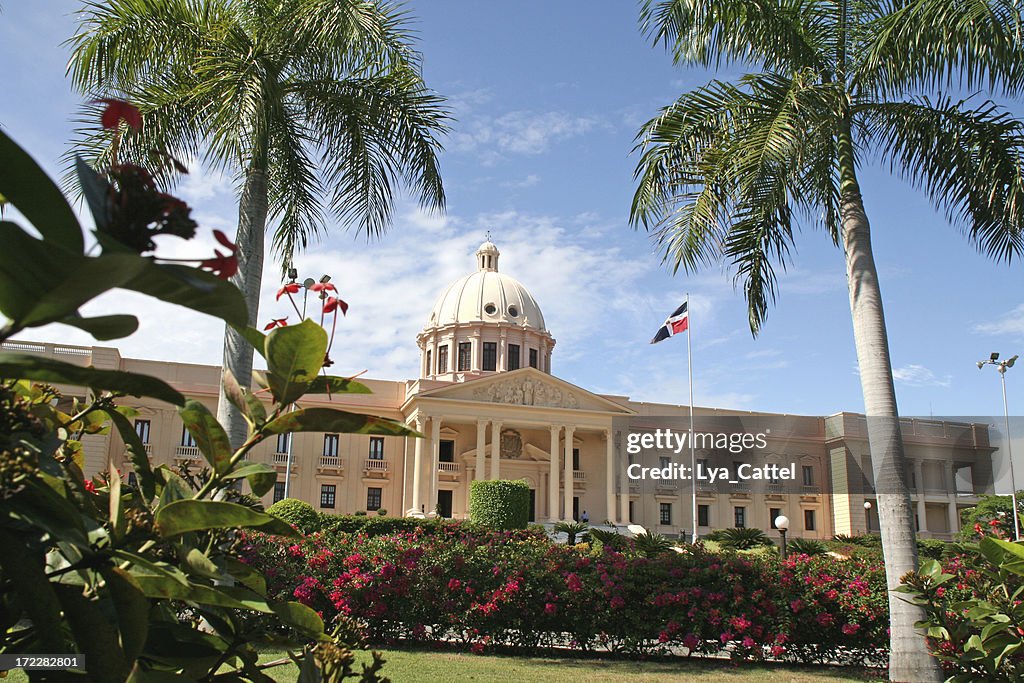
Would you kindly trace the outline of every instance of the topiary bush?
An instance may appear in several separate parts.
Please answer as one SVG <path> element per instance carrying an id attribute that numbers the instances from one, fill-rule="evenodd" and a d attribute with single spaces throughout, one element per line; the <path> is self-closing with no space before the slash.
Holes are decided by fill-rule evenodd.
<path id="1" fill-rule="evenodd" d="M 321 526 L 321 516 L 310 504 L 300 500 L 291 498 L 287 498 L 273 504 L 266 512 L 285 521 L 294 526 L 303 534 L 309 534 L 319 530 Z"/>
<path id="2" fill-rule="evenodd" d="M 377 511 L 377 515 L 382 517 L 387 515 L 387 510 L 383 508 L 379 508 Z"/>
<path id="3" fill-rule="evenodd" d="M 498 481 L 475 481 L 471 483 L 469 511 L 471 521 L 495 529 L 525 529 L 529 519 L 529 487 L 526 481 L 496 480 Z"/>

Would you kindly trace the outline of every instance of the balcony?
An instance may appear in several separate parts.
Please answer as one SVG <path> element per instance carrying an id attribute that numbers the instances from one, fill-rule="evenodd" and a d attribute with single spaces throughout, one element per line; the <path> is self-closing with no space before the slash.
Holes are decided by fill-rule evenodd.
<path id="1" fill-rule="evenodd" d="M 285 452 L 275 452 L 272 456 L 272 462 L 274 465 L 287 466 L 289 454 Z M 294 461 L 293 464 L 294 467 Z"/>
<path id="2" fill-rule="evenodd" d="M 579 470 L 573 470 L 573 478 L 574 482 L 586 482 L 586 472 Z"/>
<path id="3" fill-rule="evenodd" d="M 364 476 L 371 478 L 385 478 L 389 476 L 389 464 L 387 460 L 370 458 L 364 461 Z"/>
<path id="4" fill-rule="evenodd" d="M 439 478 L 443 478 L 449 481 L 454 481 L 459 479 L 461 475 L 461 463 L 453 462 L 445 462 L 443 461 L 438 463 L 437 469 Z"/>
<path id="5" fill-rule="evenodd" d="M 341 458 L 336 455 L 321 455 L 318 464 L 318 471 L 338 471 L 343 469 Z"/>
<path id="6" fill-rule="evenodd" d="M 180 462 L 194 462 L 200 460 L 202 456 L 198 446 L 184 446 L 180 445 L 176 447 L 175 459 Z"/>

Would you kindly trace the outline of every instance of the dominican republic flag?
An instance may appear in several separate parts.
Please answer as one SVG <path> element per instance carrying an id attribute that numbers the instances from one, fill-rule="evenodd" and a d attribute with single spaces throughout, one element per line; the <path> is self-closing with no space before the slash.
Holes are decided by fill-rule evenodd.
<path id="1" fill-rule="evenodd" d="M 657 343 L 677 334 L 687 331 L 688 327 L 688 316 L 687 303 L 685 302 L 670 315 L 651 341 L 651 344 Z"/>

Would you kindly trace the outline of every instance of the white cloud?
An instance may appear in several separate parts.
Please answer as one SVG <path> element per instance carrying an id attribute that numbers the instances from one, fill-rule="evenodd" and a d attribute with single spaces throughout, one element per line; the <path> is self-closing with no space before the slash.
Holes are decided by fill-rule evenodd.
<path id="1" fill-rule="evenodd" d="M 535 186 L 539 183 L 541 179 L 539 175 L 533 174 L 529 174 L 524 178 L 517 180 L 506 181 L 501 183 L 502 187 L 513 189 L 523 189 Z"/>
<path id="2" fill-rule="evenodd" d="M 513 111 L 491 119 L 475 117 L 466 121 L 451 135 L 452 143 L 451 148 L 455 151 L 480 153 L 485 161 L 493 162 L 500 153 L 532 155 L 543 154 L 553 143 L 585 134 L 598 126 L 598 120 L 592 117 L 576 116 L 557 111 L 543 112 Z"/>
<path id="3" fill-rule="evenodd" d="M 894 380 L 908 386 L 915 387 L 946 387 L 950 386 L 952 377 L 948 375 L 941 377 L 936 375 L 933 371 L 922 365 L 916 364 L 909 364 L 899 368 L 893 368 L 893 376 Z"/>
<path id="4" fill-rule="evenodd" d="M 975 326 L 974 331 L 991 334 L 1007 335 L 1019 337 L 1024 337 L 1024 304 L 1021 304 L 1007 314 L 1001 319 L 990 323 L 986 323 Z"/>

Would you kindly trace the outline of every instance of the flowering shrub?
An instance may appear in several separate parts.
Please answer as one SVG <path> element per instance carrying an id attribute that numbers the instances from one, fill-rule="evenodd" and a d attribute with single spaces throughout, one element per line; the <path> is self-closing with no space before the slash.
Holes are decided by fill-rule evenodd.
<path id="1" fill-rule="evenodd" d="M 371 641 L 460 641 L 477 652 L 495 645 L 530 647 L 568 646 L 584 650 L 598 649 L 637 654 L 670 654 L 684 649 L 689 654 L 727 653 L 735 659 L 777 658 L 804 661 L 836 660 L 875 664 L 885 659 L 887 607 L 882 565 L 856 560 L 847 562 L 798 556 L 785 561 L 706 552 L 701 546 L 648 558 L 632 552 L 620 553 L 606 545 L 587 548 L 554 544 L 540 530 L 492 531 L 456 522 L 382 536 L 323 533 L 288 542 L 252 532 L 243 551 L 247 561 L 266 575 L 270 592 L 301 601 L 328 618 L 338 614 L 358 621 Z"/>
<path id="2" fill-rule="evenodd" d="M 923 561 L 919 571 L 903 577 L 903 585 L 899 590 L 925 609 L 926 619 L 920 626 L 926 629 L 931 650 L 940 660 L 951 681 L 1019 681 L 1024 675 L 1024 619 L 1024 545 L 986 536 L 976 545 L 960 545 L 962 552 L 941 563 L 934 560 Z"/>

